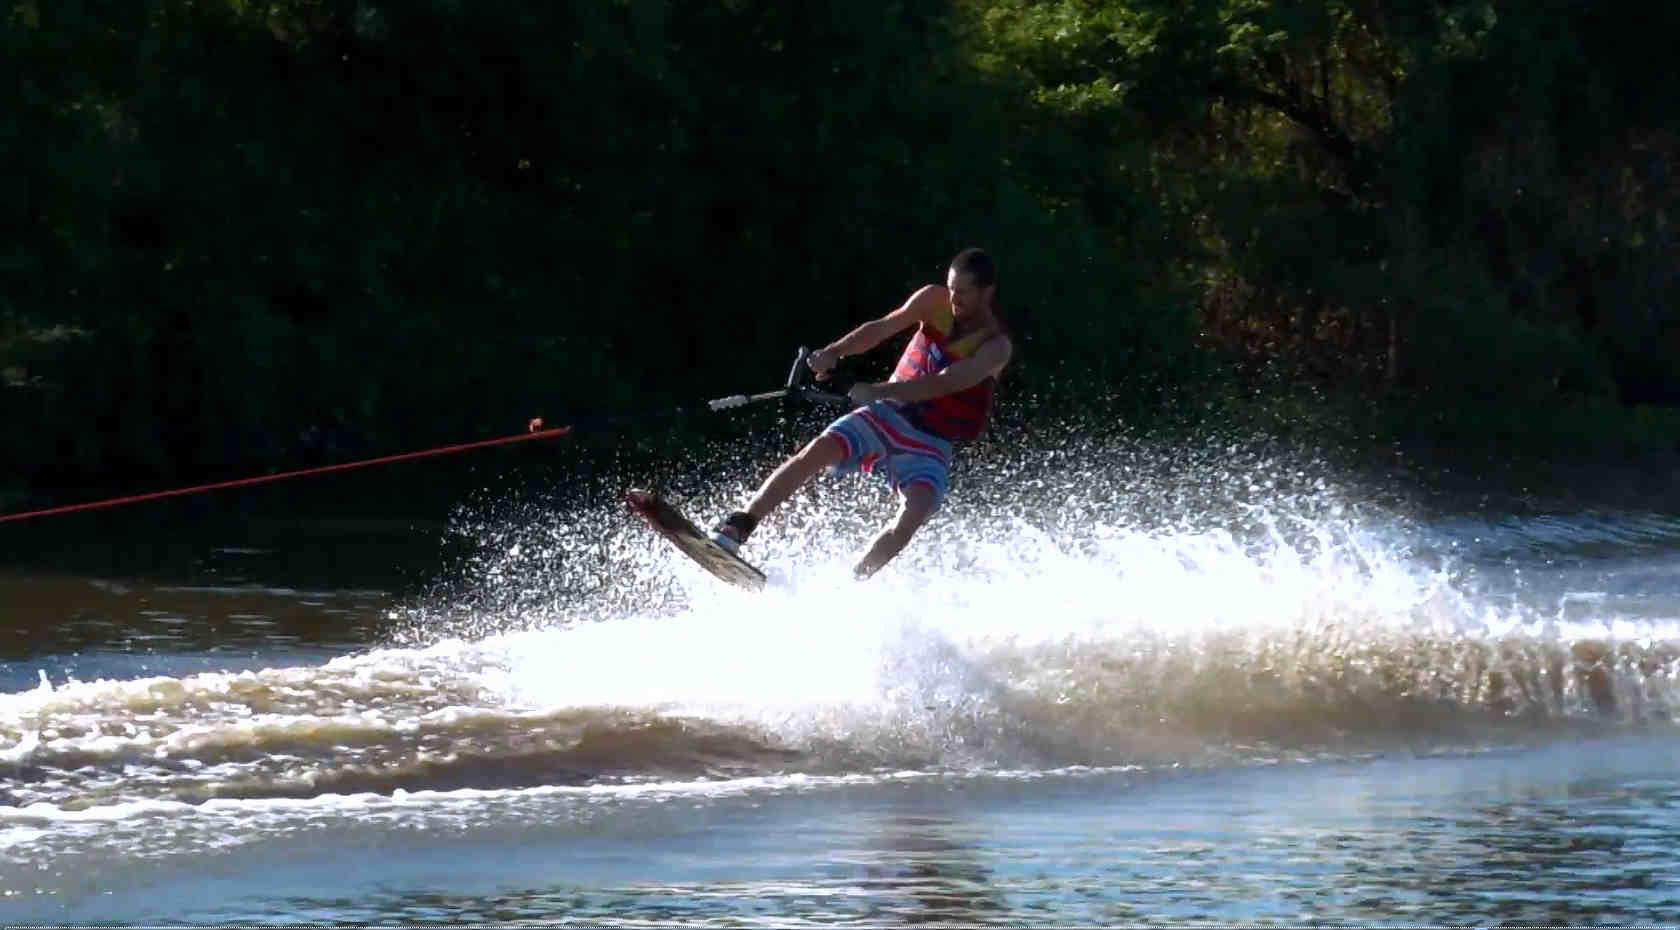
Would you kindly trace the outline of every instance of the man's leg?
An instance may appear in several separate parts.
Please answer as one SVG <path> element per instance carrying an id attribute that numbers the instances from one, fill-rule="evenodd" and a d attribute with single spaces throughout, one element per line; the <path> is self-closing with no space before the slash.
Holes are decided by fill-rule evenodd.
<path id="1" fill-rule="evenodd" d="M 767 478 L 744 510 L 733 512 L 714 528 L 712 538 L 731 552 L 736 552 L 752 533 L 760 521 L 801 487 L 824 469 L 843 463 L 856 441 L 843 438 L 837 431 L 845 429 L 849 419 L 843 417 L 783 463 Z M 852 428 L 855 433 L 859 428 L 854 424 Z"/>
<path id="2" fill-rule="evenodd" d="M 895 521 L 881 531 L 864 557 L 854 568 L 854 575 L 860 579 L 869 577 L 900 553 L 915 533 L 934 511 L 936 503 L 934 487 L 925 481 L 918 481 L 903 488 L 903 501 Z"/>
<path id="3" fill-rule="evenodd" d="M 823 470 L 839 463 L 845 458 L 846 449 L 843 441 L 834 434 L 824 433 L 815 438 L 800 451 L 788 459 L 767 478 L 748 505 L 746 511 L 755 521 L 760 520 L 782 503 L 797 490 Z"/>

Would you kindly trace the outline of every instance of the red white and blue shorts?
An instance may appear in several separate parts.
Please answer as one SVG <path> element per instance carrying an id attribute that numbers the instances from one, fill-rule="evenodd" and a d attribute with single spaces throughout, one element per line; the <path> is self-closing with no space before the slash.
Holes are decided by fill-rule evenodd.
<path id="1" fill-rule="evenodd" d="M 845 458 L 832 469 L 837 473 L 863 472 L 883 475 L 898 494 L 914 484 L 925 484 L 933 493 L 933 508 L 938 509 L 948 492 L 952 447 L 949 441 L 933 436 L 911 425 L 895 405 L 886 401 L 877 401 L 854 410 L 830 424 L 823 434 L 838 437 L 845 449 Z"/>

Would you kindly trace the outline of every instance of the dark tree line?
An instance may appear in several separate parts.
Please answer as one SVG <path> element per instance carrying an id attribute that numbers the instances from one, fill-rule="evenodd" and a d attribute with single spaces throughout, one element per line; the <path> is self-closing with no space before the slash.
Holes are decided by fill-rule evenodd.
<path id="1" fill-rule="evenodd" d="M 7 106 L 0 117 L 0 414 L 0 438 L 13 487 L 208 477 L 511 432 L 529 415 L 627 407 L 774 384 L 796 344 L 827 340 L 934 279 L 957 248 L 982 243 L 1003 260 L 1005 302 L 1031 322 L 1021 378 L 1075 377 L 1140 406 L 1217 391 L 1218 373 L 1261 363 L 1374 403 L 1388 429 L 1447 438 L 1497 428 L 1555 444 L 1636 441 L 1668 446 L 1680 380 L 1673 229 L 1676 77 L 1666 46 L 1680 13 L 1631 3 L 1191 0 L 812 0 L 602 0 L 598 2 L 289 0 L 21 0 L 2 13 Z"/>

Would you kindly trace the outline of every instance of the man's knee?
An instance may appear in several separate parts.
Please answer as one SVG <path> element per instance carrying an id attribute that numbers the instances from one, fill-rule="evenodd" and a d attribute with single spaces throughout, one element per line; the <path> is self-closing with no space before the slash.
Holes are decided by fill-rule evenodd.
<path id="1" fill-rule="evenodd" d="M 933 513 L 939 502 L 937 491 L 930 482 L 918 481 L 905 486 L 902 490 L 903 501 L 901 505 L 894 529 L 907 535 L 915 532 Z"/>
<path id="2" fill-rule="evenodd" d="M 796 456 L 814 468 L 823 468 L 830 467 L 844 460 L 847 454 L 846 443 L 836 434 L 826 432 L 811 440 Z"/>

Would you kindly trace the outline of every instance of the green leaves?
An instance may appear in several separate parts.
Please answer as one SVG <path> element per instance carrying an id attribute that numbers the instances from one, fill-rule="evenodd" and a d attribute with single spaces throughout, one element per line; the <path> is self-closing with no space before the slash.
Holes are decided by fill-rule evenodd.
<path id="1" fill-rule="evenodd" d="M 76 449 L 80 469 L 229 467 L 285 451 L 216 428 L 231 416 L 292 437 L 325 420 L 373 450 L 496 429 L 558 403 L 661 401 L 781 376 L 790 346 L 827 340 L 934 279 L 957 248 L 980 243 L 1000 256 L 1010 305 L 1039 320 L 1021 371 L 1070 359 L 1120 384 L 1148 369 L 1158 384 L 1195 365 L 1193 340 L 1248 359 L 1276 359 L 1390 396 L 1484 392 L 1482 384 L 1441 374 L 1464 346 L 1507 338 L 1511 404 L 1567 396 L 1680 400 L 1671 300 L 1675 73 L 1663 38 L 1680 28 L 1680 12 L 1648 11 L 1636 30 L 1622 5 L 1406 0 L 626 0 L 563 4 L 515 0 L 145 0 L 112 6 L 13 0 L 0 20 L 11 106 L 0 111 L 0 218 L 25 232 L 0 245 L 6 324 L 0 366 L 41 400 L 7 436 L 32 437 L 107 418 L 135 425 L 96 441 L 15 442 L 0 454 L 41 466 L 52 448 Z M 63 330 L 77 338 L 45 343 L 28 334 Z"/>

